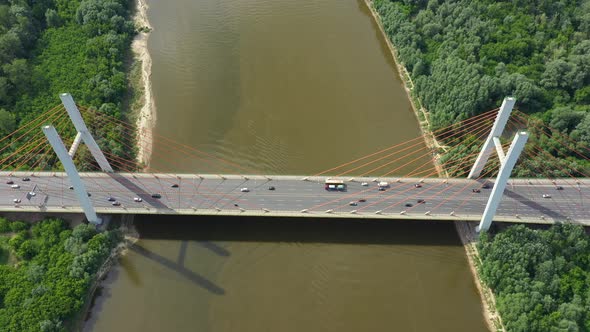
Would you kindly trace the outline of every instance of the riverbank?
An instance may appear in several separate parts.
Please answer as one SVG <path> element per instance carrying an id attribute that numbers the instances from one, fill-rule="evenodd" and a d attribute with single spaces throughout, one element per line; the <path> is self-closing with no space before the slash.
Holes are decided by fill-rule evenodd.
<path id="1" fill-rule="evenodd" d="M 370 0 L 364 0 L 364 1 L 381 33 L 382 36 L 385 41 L 396 66 L 402 82 L 402 84 L 409 100 L 413 111 L 419 124 L 420 129 L 426 145 L 429 149 L 433 151 L 433 162 L 439 177 L 449 177 L 448 174 L 440 162 L 442 156 L 438 153 L 439 149 L 445 150 L 446 148 L 438 142 L 430 129 L 429 113 L 421 104 L 419 100 L 414 93 L 414 84 L 406 68 L 399 60 L 396 49 L 384 30 L 381 18 L 373 6 L 372 1 Z"/>
<path id="2" fill-rule="evenodd" d="M 147 15 L 148 6 L 145 0 L 136 0 L 133 20 L 138 31 L 131 45 L 134 59 L 134 63 L 131 67 L 138 71 L 137 77 L 132 77 L 130 81 L 132 87 L 137 93 L 136 102 L 131 105 L 136 124 L 138 145 L 137 160 L 145 166 L 148 167 L 151 154 L 153 141 L 152 132 L 156 119 L 156 111 L 153 97 L 151 79 L 151 72 L 152 60 L 147 47 L 147 42 L 152 28 L 149 22 Z"/>
<path id="3" fill-rule="evenodd" d="M 481 259 L 477 247 L 478 235 L 475 229 L 476 224 L 472 222 L 460 221 L 456 221 L 455 226 L 458 234 L 464 247 L 468 260 L 471 272 L 480 297 L 485 320 L 490 331 L 506 331 L 496 307 L 496 299 L 491 289 L 485 285 L 479 276 L 478 268 L 481 264 Z"/>
<path id="4" fill-rule="evenodd" d="M 414 93 L 414 85 L 407 70 L 399 60 L 396 49 L 386 34 L 381 21 L 381 18 L 373 6 L 371 0 L 364 0 L 385 41 L 394 60 L 412 108 L 417 119 L 427 147 L 431 149 L 435 152 L 433 161 L 440 177 L 448 177 L 447 173 L 442 166 L 440 162 L 441 155 L 438 153 L 439 149 L 445 150 L 445 147 L 438 142 L 430 129 L 429 117 L 429 113 L 421 104 L 419 100 Z M 479 260 L 479 254 L 476 247 L 477 239 L 477 235 L 474 224 L 458 220 L 455 224 L 456 229 L 465 250 L 472 275 L 480 296 L 483 314 L 487 325 L 490 331 L 505 331 L 501 318 L 496 308 L 494 293 L 485 285 L 479 276 L 477 268 Z"/>

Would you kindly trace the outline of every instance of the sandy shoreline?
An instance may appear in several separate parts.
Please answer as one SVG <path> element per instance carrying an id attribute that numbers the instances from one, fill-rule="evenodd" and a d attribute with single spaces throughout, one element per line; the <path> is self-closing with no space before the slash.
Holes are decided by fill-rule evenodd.
<path id="1" fill-rule="evenodd" d="M 483 282 L 480 278 L 477 269 L 477 263 L 480 258 L 476 247 L 477 239 L 477 234 L 475 231 L 475 225 L 468 222 L 460 221 L 456 221 L 455 226 L 464 247 L 472 275 L 480 296 L 482 309 L 485 321 L 490 331 L 505 331 L 501 318 L 496 308 L 495 298 L 493 292 Z M 379 15 L 374 8 L 371 0 L 365 0 L 365 3 L 369 9 L 385 40 L 396 65 L 400 76 L 413 110 L 418 121 L 427 146 L 435 151 L 440 148 L 444 148 L 436 139 L 430 130 L 428 119 L 430 114 L 422 107 L 417 106 L 412 96 L 412 92 L 414 85 L 409 74 L 397 57 L 397 51 L 385 32 Z M 440 177 L 448 177 L 448 175 L 439 162 L 441 156 L 437 153 L 435 160 L 435 166 Z"/>
<path id="2" fill-rule="evenodd" d="M 141 108 L 132 110 L 137 116 L 136 121 L 138 144 L 137 160 L 148 167 L 153 144 L 152 135 L 152 130 L 155 124 L 156 118 L 156 111 L 153 97 L 151 79 L 151 72 L 152 60 L 147 47 L 147 42 L 149 37 L 149 33 L 152 29 L 147 16 L 148 5 L 145 0 L 135 0 L 135 14 L 133 18 L 135 25 L 139 30 L 131 45 L 134 58 L 141 66 L 141 75 L 139 83 L 135 88 L 140 96 L 141 100 L 139 104 Z"/>

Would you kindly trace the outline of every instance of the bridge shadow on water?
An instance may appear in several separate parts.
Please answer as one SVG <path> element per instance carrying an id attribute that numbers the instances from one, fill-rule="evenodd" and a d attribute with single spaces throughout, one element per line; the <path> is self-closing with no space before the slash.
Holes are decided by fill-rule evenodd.
<path id="1" fill-rule="evenodd" d="M 211 293 L 218 295 L 222 295 L 225 294 L 224 289 L 214 283 L 201 275 L 190 270 L 185 267 L 183 263 L 175 262 L 163 256 L 149 250 L 140 245 L 134 244 L 129 248 L 134 252 L 144 257 L 154 261 L 178 273 L 194 283 L 205 289 Z M 186 245 L 184 250 L 186 252 Z"/>
<path id="2" fill-rule="evenodd" d="M 176 260 L 168 258 L 143 246 L 140 241 L 131 246 L 130 250 L 177 273 L 198 286 L 215 295 L 225 295 L 226 291 L 220 286 L 200 274 L 185 267 L 185 259 L 189 242 L 201 246 L 221 258 L 230 257 L 232 253 L 219 242 L 262 242 L 285 243 L 320 243 L 353 244 L 453 246 L 461 245 L 452 222 L 385 220 L 285 218 L 238 217 L 224 216 L 180 216 L 158 215 L 137 215 L 134 222 L 141 239 L 174 240 L 181 242 Z M 134 272 L 134 267 L 126 267 L 127 272 Z M 141 283 L 138 275 L 135 281 Z M 409 249 L 403 249 L 407 254 Z M 447 257 L 440 257 L 443 261 Z"/>
<path id="3" fill-rule="evenodd" d="M 326 219 L 271 217 L 196 216 L 137 215 L 134 223 L 142 239 L 161 239 L 191 241 L 196 241 L 202 246 L 221 256 L 229 256 L 229 252 L 216 244 L 212 241 L 263 242 L 322 243 L 356 244 L 427 245 L 460 246 L 461 243 L 452 222 L 388 220 L 372 219 Z"/>

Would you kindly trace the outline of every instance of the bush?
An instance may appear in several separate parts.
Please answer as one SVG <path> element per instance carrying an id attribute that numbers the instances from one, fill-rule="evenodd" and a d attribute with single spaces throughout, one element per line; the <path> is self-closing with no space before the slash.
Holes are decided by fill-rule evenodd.
<path id="1" fill-rule="evenodd" d="M 18 232 L 29 229 L 30 224 L 20 221 L 13 221 L 9 223 L 10 230 L 13 232 Z"/>

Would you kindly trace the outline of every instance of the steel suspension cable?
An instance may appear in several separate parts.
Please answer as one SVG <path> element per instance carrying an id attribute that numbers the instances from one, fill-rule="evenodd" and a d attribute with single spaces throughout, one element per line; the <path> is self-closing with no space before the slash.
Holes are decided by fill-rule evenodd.
<path id="1" fill-rule="evenodd" d="M 312 176 L 319 176 L 329 172 L 354 163 L 364 159 L 369 158 L 376 155 L 407 144 L 415 140 L 419 140 L 423 142 L 425 138 L 425 135 L 421 135 L 417 137 L 404 142 L 399 143 L 370 154 L 348 162 L 321 172 L 315 174 Z M 439 129 L 432 132 L 432 135 L 441 134 L 443 131 L 456 126 L 460 124 L 464 125 L 478 120 L 481 117 L 487 117 L 493 112 L 498 110 L 500 108 L 497 108 L 481 114 L 462 121 L 456 124 L 453 124 Z"/>

